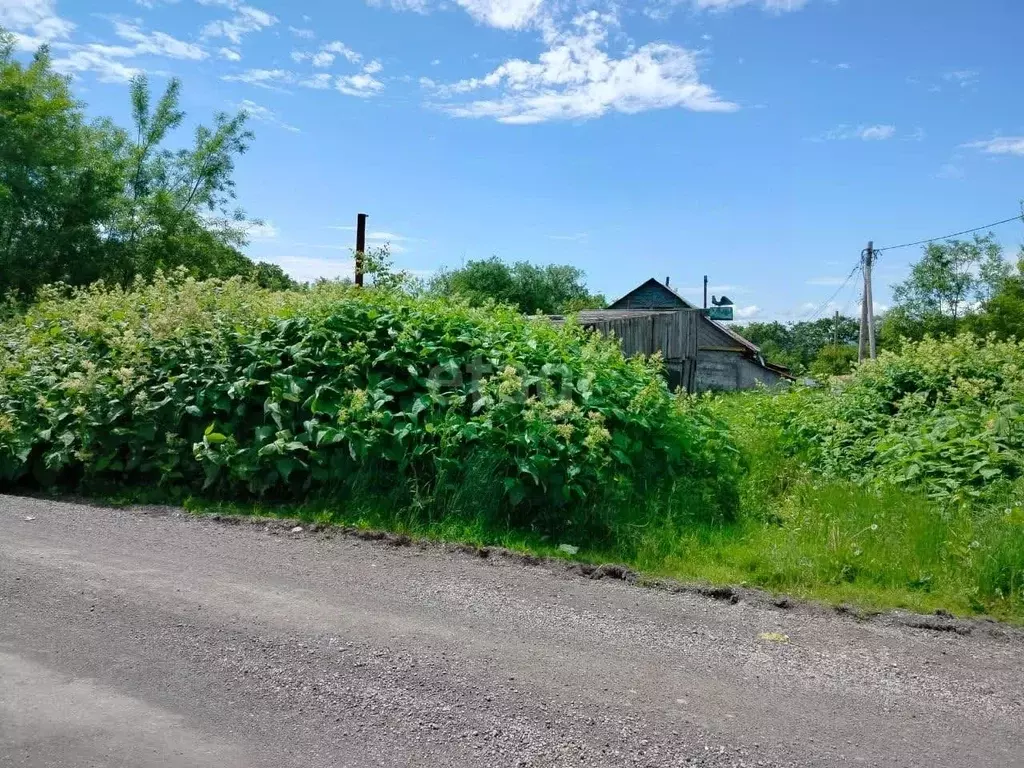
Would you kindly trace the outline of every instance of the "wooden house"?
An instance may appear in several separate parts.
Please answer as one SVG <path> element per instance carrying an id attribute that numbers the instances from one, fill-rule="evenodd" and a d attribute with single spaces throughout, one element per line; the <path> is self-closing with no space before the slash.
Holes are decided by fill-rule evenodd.
<path id="1" fill-rule="evenodd" d="M 752 389 L 759 384 L 771 386 L 792 378 L 787 369 L 766 362 L 758 347 L 721 323 L 710 319 L 700 312 L 700 308 L 690 303 L 667 285 L 652 278 L 615 301 L 601 314 L 607 318 L 613 318 L 619 313 L 656 312 L 683 312 L 696 318 L 696 361 L 693 373 L 693 383 L 687 388 L 695 391 Z"/>

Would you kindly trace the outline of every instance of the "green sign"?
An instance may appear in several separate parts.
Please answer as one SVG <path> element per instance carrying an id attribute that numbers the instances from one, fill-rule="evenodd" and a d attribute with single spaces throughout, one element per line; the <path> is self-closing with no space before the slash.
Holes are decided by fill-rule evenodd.
<path id="1" fill-rule="evenodd" d="M 711 320 L 722 321 L 734 321 L 734 307 L 731 305 L 725 305 L 723 306 L 715 306 L 711 307 L 706 310 L 707 315 Z"/>

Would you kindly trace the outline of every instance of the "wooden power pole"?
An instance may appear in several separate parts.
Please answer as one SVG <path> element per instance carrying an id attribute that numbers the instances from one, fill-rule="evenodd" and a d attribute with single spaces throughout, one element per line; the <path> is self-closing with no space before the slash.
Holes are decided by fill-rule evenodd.
<path id="1" fill-rule="evenodd" d="M 364 284 L 364 260 L 366 236 L 366 222 L 368 215 L 364 213 L 358 213 L 357 218 L 355 258 L 355 285 L 362 288 Z"/>
<path id="2" fill-rule="evenodd" d="M 873 303 L 872 278 L 872 266 L 877 257 L 873 247 L 873 242 L 869 242 L 866 249 L 862 253 L 862 260 L 864 284 L 861 308 L 861 316 L 859 346 L 859 360 L 862 361 L 869 357 L 873 359 L 877 356 L 876 333 Z"/>

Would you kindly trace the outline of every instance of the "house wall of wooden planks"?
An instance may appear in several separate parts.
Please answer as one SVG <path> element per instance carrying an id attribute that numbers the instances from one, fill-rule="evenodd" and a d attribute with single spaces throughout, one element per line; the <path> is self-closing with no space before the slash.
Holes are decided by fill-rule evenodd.
<path id="1" fill-rule="evenodd" d="M 649 355 L 660 352 L 664 361 L 670 388 L 674 390 L 679 387 L 690 393 L 696 391 L 697 384 L 696 380 L 700 310 L 686 309 L 682 310 L 600 310 L 579 312 L 576 316 L 580 324 L 584 327 L 618 339 L 626 356 Z M 565 322 L 564 316 L 551 316 L 550 320 L 557 323 Z"/>

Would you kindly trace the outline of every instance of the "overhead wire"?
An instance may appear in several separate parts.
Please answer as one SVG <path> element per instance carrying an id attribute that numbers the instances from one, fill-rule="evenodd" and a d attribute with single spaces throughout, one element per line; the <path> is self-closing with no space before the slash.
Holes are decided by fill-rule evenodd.
<path id="1" fill-rule="evenodd" d="M 968 234 L 991 228 L 1016 221 L 1020 221 L 1024 220 L 1024 214 L 1019 214 L 1013 217 L 989 224 L 941 236 L 898 245 L 881 247 L 874 250 L 876 254 L 887 251 L 917 246 L 927 244 L 941 240 L 950 239 L 961 235 Z"/>
<path id="2" fill-rule="evenodd" d="M 861 269 L 862 265 L 859 261 L 853 268 L 840 286 L 827 300 L 816 307 L 804 317 L 804 322 L 812 322 L 818 319 L 822 313 L 849 284 L 853 277 Z"/>

